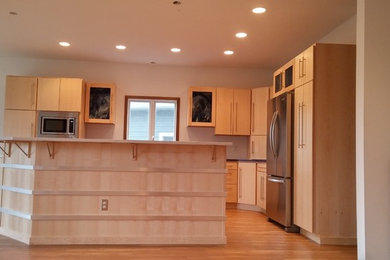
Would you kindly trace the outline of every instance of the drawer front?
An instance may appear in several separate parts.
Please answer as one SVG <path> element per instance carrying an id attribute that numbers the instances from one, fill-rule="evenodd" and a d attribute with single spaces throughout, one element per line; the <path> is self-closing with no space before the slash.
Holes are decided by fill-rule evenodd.
<path id="1" fill-rule="evenodd" d="M 227 191 L 226 202 L 229 203 L 237 203 L 238 190 L 237 185 L 227 184 L 226 185 L 226 193 Z"/>
<path id="2" fill-rule="evenodd" d="M 257 163 L 257 169 L 256 167 L 257 172 L 262 172 L 266 173 L 266 163 L 260 162 L 262 163 Z"/>
<path id="3" fill-rule="evenodd" d="M 237 170 L 238 168 L 238 163 L 236 162 L 232 162 L 228 161 L 227 163 L 226 161 L 226 168 L 229 170 Z"/>
<path id="4" fill-rule="evenodd" d="M 237 185 L 237 178 L 238 178 L 237 174 L 237 170 L 228 170 L 228 172 L 226 174 L 226 184 L 230 184 Z"/>

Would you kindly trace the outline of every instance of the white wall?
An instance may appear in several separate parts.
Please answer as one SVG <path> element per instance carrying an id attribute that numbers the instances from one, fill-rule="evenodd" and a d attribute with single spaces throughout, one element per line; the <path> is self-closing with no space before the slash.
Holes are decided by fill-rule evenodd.
<path id="1" fill-rule="evenodd" d="M 106 138 L 123 139 L 124 111 L 124 95 L 161 96 L 180 97 L 180 140 L 191 140 L 230 141 L 235 144 L 228 149 L 228 158 L 247 158 L 247 137 L 232 137 L 214 136 L 212 128 L 193 128 L 186 127 L 187 113 L 187 89 L 191 86 L 212 86 L 250 88 L 272 85 L 272 71 L 268 70 L 250 69 L 222 68 L 180 67 L 175 66 L 141 65 L 118 63 L 90 62 L 83 61 L 55 60 L 45 59 L 0 57 L 0 92 L 1 96 L 0 103 L 0 128 L 2 130 L 4 101 L 5 75 L 22 75 L 64 77 L 83 77 L 86 81 L 115 83 L 117 87 L 116 102 L 116 122 L 114 126 L 106 125 L 87 125 L 87 138 Z"/>
<path id="2" fill-rule="evenodd" d="M 357 69 L 358 75 L 357 96 L 357 180 L 358 194 L 357 198 L 358 210 L 358 259 L 390 259 L 390 137 L 389 133 L 390 125 L 389 113 L 390 109 L 390 89 L 389 85 L 390 79 L 390 37 L 389 30 L 390 18 L 389 14 L 390 6 L 390 0 L 358 0 L 358 33 L 357 42 L 358 50 Z"/>
<path id="3" fill-rule="evenodd" d="M 319 42 L 324 43 L 346 44 L 356 44 L 356 15 L 354 15 L 346 21 L 334 29 L 322 38 Z"/>

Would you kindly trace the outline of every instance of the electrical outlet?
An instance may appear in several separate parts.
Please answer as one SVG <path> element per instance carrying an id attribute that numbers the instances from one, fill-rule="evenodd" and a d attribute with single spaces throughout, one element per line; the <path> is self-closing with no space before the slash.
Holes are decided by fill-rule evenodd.
<path id="1" fill-rule="evenodd" d="M 108 199 L 102 199 L 101 202 L 101 210 L 103 211 L 107 211 L 108 209 Z"/>

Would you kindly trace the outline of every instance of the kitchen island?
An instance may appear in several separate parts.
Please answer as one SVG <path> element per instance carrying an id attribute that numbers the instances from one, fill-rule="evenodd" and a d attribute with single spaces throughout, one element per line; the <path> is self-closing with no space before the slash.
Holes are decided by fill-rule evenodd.
<path id="1" fill-rule="evenodd" d="M 226 244 L 225 227 L 225 180 L 226 146 L 231 143 L 211 142 L 166 142 L 87 139 L 45 138 L 21 138 L 12 137 L 0 139 L 2 158 L 1 169 L 1 211 L 0 234 L 33 245 L 59 244 Z"/>

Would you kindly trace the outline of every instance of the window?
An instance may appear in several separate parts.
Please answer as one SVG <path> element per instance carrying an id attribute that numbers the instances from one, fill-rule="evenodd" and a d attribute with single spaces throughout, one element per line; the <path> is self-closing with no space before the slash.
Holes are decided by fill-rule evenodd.
<path id="1" fill-rule="evenodd" d="M 178 141 L 179 112 L 179 98 L 169 98 L 147 97 L 125 96 L 125 139 L 130 140 L 144 140 L 167 141 Z"/>

